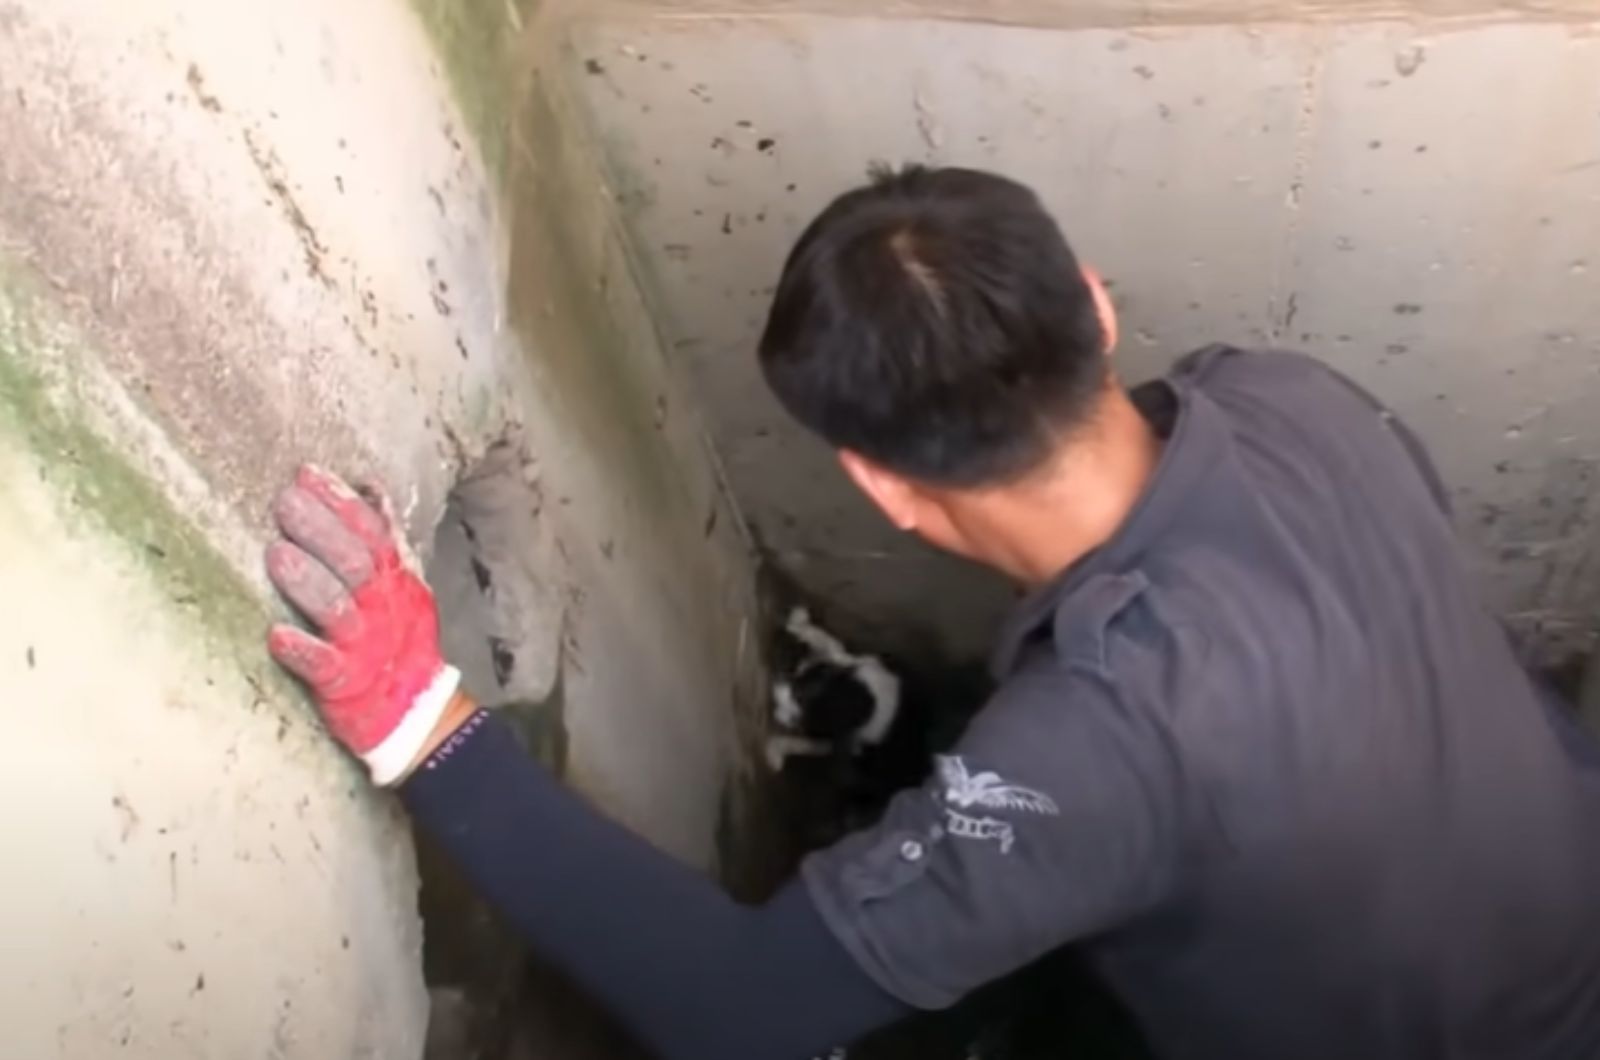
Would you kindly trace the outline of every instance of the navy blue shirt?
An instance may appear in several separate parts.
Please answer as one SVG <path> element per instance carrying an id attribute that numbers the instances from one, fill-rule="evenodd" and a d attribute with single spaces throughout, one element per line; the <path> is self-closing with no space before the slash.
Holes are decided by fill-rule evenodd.
<path id="1" fill-rule="evenodd" d="M 1534 684 L 1474 591 L 1437 479 L 1416 441 L 1370 397 L 1310 358 L 1212 349 L 1190 358 L 1162 385 L 1173 425 L 1153 481 L 1115 538 L 1021 604 L 996 651 L 1000 689 L 926 788 L 901 794 L 879 825 L 809 859 L 803 874 L 824 921 L 884 991 L 917 1007 L 939 1007 L 1059 946 L 1076 943 L 1133 1012 L 1160 1057 L 1241 1060 L 1414 1060 L 1419 1057 L 1588 1058 L 1600 1056 L 1600 763 L 1594 744 Z"/>

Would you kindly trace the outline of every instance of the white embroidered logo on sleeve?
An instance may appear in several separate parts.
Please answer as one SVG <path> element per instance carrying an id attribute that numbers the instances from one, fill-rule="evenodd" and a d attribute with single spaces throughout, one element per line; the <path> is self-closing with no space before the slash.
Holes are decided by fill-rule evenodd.
<path id="1" fill-rule="evenodd" d="M 1051 797 L 1039 791 L 1007 783 L 995 772 L 971 773 L 960 756 L 939 756 L 938 763 L 940 776 L 944 786 L 943 799 L 947 833 L 959 838 L 997 841 L 1002 853 L 1009 853 L 1015 841 L 1014 827 L 1011 822 L 987 815 L 978 815 L 964 811 L 1011 811 L 1044 816 L 1059 816 L 1059 808 Z"/>

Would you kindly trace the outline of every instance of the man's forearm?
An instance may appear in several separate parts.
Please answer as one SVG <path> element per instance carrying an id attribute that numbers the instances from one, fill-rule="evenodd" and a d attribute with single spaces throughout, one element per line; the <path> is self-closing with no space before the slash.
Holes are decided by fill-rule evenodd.
<path id="1" fill-rule="evenodd" d="M 847 1042 L 910 1011 L 874 984 L 831 935 L 800 884 L 792 885 L 763 907 L 740 906 L 702 875 L 678 863 L 588 807 L 524 754 L 503 722 L 480 710 L 440 743 L 401 789 L 415 820 L 449 851 L 484 896 L 499 908 L 541 955 L 563 969 L 620 1018 L 643 1042 L 673 1060 L 800 1060 Z"/>
<path id="2" fill-rule="evenodd" d="M 761 909 L 739 907 L 709 882 L 593 812 L 523 754 L 507 729 L 488 713 L 474 711 L 439 648 L 436 605 L 385 495 L 373 488 L 364 496 L 335 474 L 307 465 L 277 498 L 272 511 L 282 535 L 267 550 L 268 576 L 313 628 L 279 622 L 268 632 L 268 649 L 311 690 L 330 733 L 366 764 L 376 783 L 388 786 L 405 779 L 405 797 L 417 820 L 452 854 L 483 895 L 500 908 L 542 955 L 564 969 L 669 1060 L 798 1060 L 898 1017 L 902 1007 L 875 986 L 828 932 L 806 893 L 795 886 Z"/>

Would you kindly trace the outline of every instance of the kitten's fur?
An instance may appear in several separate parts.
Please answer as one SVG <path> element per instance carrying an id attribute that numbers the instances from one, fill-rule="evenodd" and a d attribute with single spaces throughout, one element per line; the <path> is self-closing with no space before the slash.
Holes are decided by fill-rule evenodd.
<path id="1" fill-rule="evenodd" d="M 952 745 L 989 690 L 987 681 L 976 668 L 940 667 L 937 673 L 923 673 L 882 655 L 854 651 L 816 623 L 804 607 L 792 609 L 774 648 L 773 731 L 766 746 L 768 764 L 806 794 L 805 830 L 810 845 L 820 845 L 876 818 L 896 791 L 922 783 L 932 770 L 934 755 Z"/>
<path id="2" fill-rule="evenodd" d="M 785 625 L 785 632 L 802 651 L 786 677 L 776 680 L 773 691 L 774 719 L 783 730 L 768 741 L 768 760 L 774 771 L 781 771 L 789 755 L 859 754 L 867 748 L 881 745 L 895 725 L 901 706 L 901 679 L 877 656 L 851 654 L 837 638 L 815 624 L 805 608 L 794 608 Z"/>

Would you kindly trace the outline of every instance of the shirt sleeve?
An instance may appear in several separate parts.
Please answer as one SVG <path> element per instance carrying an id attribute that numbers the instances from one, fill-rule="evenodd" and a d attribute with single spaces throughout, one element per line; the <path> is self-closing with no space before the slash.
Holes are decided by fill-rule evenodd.
<path id="1" fill-rule="evenodd" d="M 802 875 L 822 916 L 839 940 L 885 991 L 920 1009 L 938 1009 L 1068 943 L 1118 926 L 1159 901 L 1172 887 L 1180 844 L 1179 772 L 1160 724 L 1147 714 L 1122 709 L 1110 680 L 1053 661 L 1031 667 L 1006 683 L 925 786 L 897 796 L 879 824 L 807 859 Z"/>
<path id="2" fill-rule="evenodd" d="M 827 930 L 804 888 L 795 881 L 762 907 L 740 906 L 704 875 L 677 862 L 590 808 L 521 750 L 509 728 L 489 711 L 479 711 L 406 782 L 401 793 L 416 823 L 444 847 L 480 892 L 541 955 L 581 985 L 656 1054 L 668 1060 L 807 1060 L 909 1014 L 910 1009 L 875 985 Z"/>

